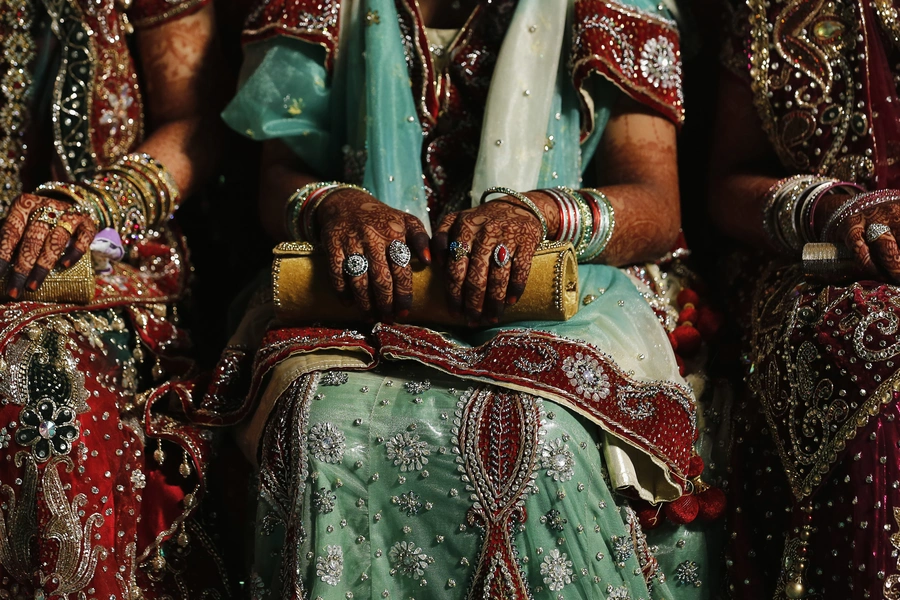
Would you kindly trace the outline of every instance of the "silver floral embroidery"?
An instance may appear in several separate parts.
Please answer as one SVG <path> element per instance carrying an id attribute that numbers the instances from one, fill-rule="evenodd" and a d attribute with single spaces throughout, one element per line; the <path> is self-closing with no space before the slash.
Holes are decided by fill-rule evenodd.
<path id="1" fill-rule="evenodd" d="M 552 509 L 541 517 L 540 521 L 552 530 L 559 531 L 563 531 L 568 521 L 557 509 Z"/>
<path id="2" fill-rule="evenodd" d="M 131 476 L 131 481 L 133 490 L 138 490 L 142 489 L 146 487 L 146 477 L 140 469 L 133 469 Z"/>
<path id="3" fill-rule="evenodd" d="M 329 422 L 320 422 L 311 427 L 309 435 L 309 444 L 310 452 L 314 455 L 317 460 L 328 463 L 339 463 L 342 461 L 345 447 L 345 437 L 341 430 Z"/>
<path id="4" fill-rule="evenodd" d="M 628 590 L 626 586 L 614 587 L 611 585 L 607 585 L 607 600 L 631 600 Z"/>
<path id="5" fill-rule="evenodd" d="M 12 437 L 7 430 L 5 426 L 0 429 L 0 449 L 4 449 L 8 447 L 10 441 L 11 441 Z"/>
<path id="6" fill-rule="evenodd" d="M 411 394 L 420 394 L 426 391 L 430 390 L 432 385 L 430 380 L 425 380 L 420 382 L 414 381 L 406 382 L 404 386 L 407 392 Z"/>
<path id="7" fill-rule="evenodd" d="M 333 512 L 336 502 L 336 495 L 327 488 L 323 487 L 313 493 L 312 500 L 313 507 L 319 514 L 327 514 Z"/>
<path id="8" fill-rule="evenodd" d="M 250 595 L 250 600 L 262 600 L 268 593 L 264 581 L 254 569 L 251 575 L 249 583 Z"/>
<path id="9" fill-rule="evenodd" d="M 421 548 L 417 546 L 412 542 L 402 541 L 394 544 L 389 552 L 389 558 L 393 567 L 390 572 L 392 576 L 397 573 L 417 580 L 424 576 L 426 569 L 433 560 L 425 554 Z"/>
<path id="10" fill-rule="evenodd" d="M 664 37 L 660 36 L 646 41 L 640 53 L 640 71 L 650 84 L 657 88 L 669 89 L 678 85 L 680 81 L 680 67 L 675 52 L 674 44 Z"/>
<path id="11" fill-rule="evenodd" d="M 398 506 L 400 512 L 405 512 L 407 516 L 417 515 L 423 507 L 418 495 L 411 491 L 410 491 L 405 494 L 393 497 L 392 502 Z"/>
<path id="12" fill-rule="evenodd" d="M 348 373 L 340 371 L 328 371 L 320 376 L 319 386 L 339 386 L 347 383 L 349 377 Z"/>
<path id="13" fill-rule="evenodd" d="M 109 107 L 102 110 L 99 122 L 103 125 L 109 125 L 110 135 L 114 135 L 130 121 L 128 111 L 134 102 L 134 98 L 131 94 L 130 88 L 128 84 L 122 84 L 117 93 L 109 94 L 107 99 Z"/>
<path id="14" fill-rule="evenodd" d="M 586 356 L 579 352 L 573 357 L 567 357 L 563 362 L 562 369 L 568 378 L 570 383 L 575 389 L 577 393 L 588 399 L 596 401 L 607 398 L 610 393 L 610 385 L 608 376 L 594 357 Z"/>
<path id="15" fill-rule="evenodd" d="M 540 567 L 540 572 L 543 577 L 543 581 L 551 591 L 559 591 L 572 582 L 573 569 L 572 568 L 573 563 L 568 559 L 567 555 L 554 548 L 544 558 Z"/>
<path id="16" fill-rule="evenodd" d="M 574 475 L 574 455 L 567 445 L 560 437 L 551 441 L 542 448 L 541 453 L 541 468 L 547 469 L 546 474 L 555 481 L 560 481 L 564 482 L 570 480 Z"/>
<path id="17" fill-rule="evenodd" d="M 420 440 L 418 435 L 412 435 L 405 432 L 396 435 L 385 443 L 386 448 L 387 458 L 393 461 L 394 466 L 399 466 L 401 471 L 421 471 L 428 462 L 428 457 L 430 451 L 426 442 Z"/>
<path id="18" fill-rule="evenodd" d="M 70 452 L 73 442 L 80 436 L 80 428 L 73 411 L 69 406 L 60 405 L 46 397 L 37 402 L 36 406 L 27 406 L 21 411 L 19 419 L 21 424 L 15 435 L 16 442 L 22 446 L 31 447 L 34 455 L 40 463 L 46 461 L 53 455 L 66 455 Z"/>
<path id="19" fill-rule="evenodd" d="M 699 564 L 693 561 L 686 560 L 676 567 L 674 576 L 677 582 L 683 585 L 692 585 L 699 587 L 701 583 L 699 576 Z"/>
<path id="20" fill-rule="evenodd" d="M 632 540 L 626 536 L 612 536 L 613 550 L 616 562 L 619 566 L 623 566 L 626 561 L 633 556 L 634 549 L 633 547 Z"/>
<path id="21" fill-rule="evenodd" d="M 336 586 L 340 581 L 343 570 L 344 562 L 342 548 L 336 545 L 329 545 L 325 547 L 325 555 L 317 557 L 316 562 L 316 575 L 325 583 L 332 586 Z"/>

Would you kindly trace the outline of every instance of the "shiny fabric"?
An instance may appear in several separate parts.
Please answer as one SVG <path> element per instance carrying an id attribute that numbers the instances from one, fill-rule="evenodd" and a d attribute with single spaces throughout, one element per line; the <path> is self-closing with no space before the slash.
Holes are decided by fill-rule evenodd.
<path id="1" fill-rule="evenodd" d="M 95 278 L 92 301 L 86 307 L 25 301 L 0 303 L 0 597 L 4 600 L 86 598 L 138 600 L 229 596 L 230 582 L 197 506 L 205 490 L 205 474 L 214 436 L 196 424 L 203 420 L 189 403 L 171 403 L 165 386 L 171 378 L 191 376 L 194 364 L 183 356 L 191 343 L 178 324 L 175 303 L 183 298 L 190 270 L 183 241 L 173 223 L 153 237 L 134 243 L 128 259 Z M 0 184 L 5 190 L 30 189 L 54 170 L 57 177 L 74 177 L 111 162 L 136 147 L 144 132 L 137 78 L 124 31 L 125 15 L 111 2 L 34 2 L 0 5 L 0 36 L 4 41 L 29 39 L 8 35 L 33 24 L 35 47 L 12 43 L 3 60 L 20 60 L 15 69 L 34 95 L 11 112 L 9 93 L 0 104 L 0 146 L 23 140 L 22 152 L 8 151 L 21 160 L 14 172 L 8 159 L 0 170 Z M 139 26 L 150 27 L 202 7 L 205 1 L 138 1 L 131 4 Z M 64 119 L 49 120 L 51 111 L 66 111 Z M 28 122 L 25 132 L 12 119 Z M 65 66 L 57 81 L 59 63 Z"/>
<path id="2" fill-rule="evenodd" d="M 873 281 L 848 282 L 826 286 L 805 281 L 799 265 L 785 261 L 740 269 L 741 279 L 754 283 L 740 304 L 745 330 L 748 395 L 736 412 L 730 560 L 735 598 L 785 597 L 850 598 L 899 598 L 900 567 L 897 563 L 898 503 L 897 450 L 897 286 Z M 726 62 L 749 86 L 764 127 L 785 169 L 856 181 L 873 189 L 898 185 L 895 141 L 898 132 L 896 74 L 897 55 L 896 2 L 860 0 L 824 5 L 793 1 L 763 3 L 752 0 L 734 13 L 735 34 L 725 51 Z M 788 111 L 791 89 L 809 89 L 803 105 Z M 836 109 L 831 97 L 838 98 L 847 109 Z M 811 36 L 801 33 L 811 22 Z M 790 77 L 791 87 L 777 83 Z"/>
<path id="3" fill-rule="evenodd" d="M 567 322 L 526 322 L 480 330 L 437 331 L 411 325 L 384 325 L 359 330 L 271 322 L 271 305 L 262 297 L 247 313 L 207 399 L 229 407 L 225 419 L 244 421 L 238 434 L 247 457 L 258 464 L 260 481 L 253 591 L 256 597 L 416 597 L 557 598 L 707 598 L 716 584 L 705 530 L 669 527 L 655 532 L 665 544 L 646 543 L 625 495 L 659 503 L 681 497 L 698 430 L 696 400 L 680 374 L 667 334 L 666 292 L 677 284 L 663 277 L 656 293 L 617 268 L 580 264 L 580 312 Z M 527 62 L 528 51 L 501 61 L 508 39 L 528 39 L 527 17 L 552 7 L 533 0 L 481 3 L 458 38 L 446 73 L 435 74 L 430 56 L 416 43 L 426 35 L 414 1 L 375 0 L 345 3 L 266 2 L 252 15 L 242 87 L 223 115 L 232 128 L 256 139 L 281 139 L 322 176 L 363 182 L 377 198 L 434 226 L 442 213 L 469 206 L 473 180 L 499 178 L 502 160 L 481 162 L 481 156 L 505 145 L 504 139 L 484 141 L 486 105 L 496 89 L 517 88 L 521 98 L 546 75 L 508 66 Z M 577 89 L 564 68 L 557 69 L 547 115 L 518 124 L 541 134 L 533 142 L 512 149 L 538 158 L 520 186 L 579 185 L 619 92 L 601 57 L 588 53 L 585 71 L 609 77 Z M 661 8 L 640 1 L 638 6 L 608 3 L 621 17 L 628 47 L 635 51 L 658 35 L 666 51 L 676 52 L 677 34 Z M 564 468 L 570 459 L 573 468 L 592 477 L 547 476 L 557 455 Z M 593 130 L 581 126 L 579 91 L 591 98 Z M 576 55 L 574 47 L 560 39 L 560 60 Z M 667 82 L 681 89 L 673 61 L 666 70 Z M 556 18 L 541 18 L 534 28 L 561 26 Z M 503 127 L 516 127 L 518 115 L 505 111 Z M 666 566 L 660 571 L 655 553 L 664 548 Z M 246 389 L 243 405 L 226 399 Z M 584 28 L 604 30 L 599 22 Z"/>

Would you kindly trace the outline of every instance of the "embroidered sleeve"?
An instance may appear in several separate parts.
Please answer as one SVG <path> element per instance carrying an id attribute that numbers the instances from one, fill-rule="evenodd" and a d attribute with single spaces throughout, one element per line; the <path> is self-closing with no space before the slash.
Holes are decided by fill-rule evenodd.
<path id="1" fill-rule="evenodd" d="M 326 66 L 330 71 L 338 42 L 340 7 L 340 0 L 259 0 L 248 17 L 243 34 L 244 43 L 258 41 L 281 35 L 299 39 L 314 44 L 324 46 L 326 53 Z"/>
<path id="2" fill-rule="evenodd" d="M 157 26 L 169 21 L 182 17 L 197 11 L 212 0 L 136 0 L 127 14 L 136 29 L 147 28 Z"/>
<path id="3" fill-rule="evenodd" d="M 750 80 L 750 69 L 749 46 L 750 39 L 749 20 L 749 12 L 747 6 L 742 3 L 736 7 L 726 2 L 726 9 L 725 22 L 727 29 L 720 56 L 720 63 L 727 70 L 749 84 Z"/>
<path id="4" fill-rule="evenodd" d="M 682 84 L 682 63 L 678 31 L 674 21 L 607 0 L 578 0 L 575 4 L 575 12 L 571 69 L 575 87 L 579 91 L 582 102 L 582 138 L 586 137 L 593 129 L 594 119 L 585 87 L 589 75 L 598 74 L 609 80 L 634 99 L 657 110 L 677 124 L 684 120 Z"/>

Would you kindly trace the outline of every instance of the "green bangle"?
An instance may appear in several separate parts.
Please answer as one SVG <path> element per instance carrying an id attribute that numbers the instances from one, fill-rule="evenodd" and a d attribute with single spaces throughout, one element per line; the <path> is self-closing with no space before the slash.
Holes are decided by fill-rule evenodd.
<path id="1" fill-rule="evenodd" d="M 494 194 L 501 194 L 513 197 L 520 202 L 537 217 L 540 223 L 542 231 L 542 236 L 541 241 L 548 240 L 548 226 L 545 218 L 536 204 L 524 195 L 509 188 L 503 187 L 490 187 L 484 191 L 478 204 L 484 204 L 487 196 Z"/>
<path id="2" fill-rule="evenodd" d="M 597 227 L 603 226 L 604 228 L 596 237 L 585 252 L 584 261 L 590 261 L 598 257 L 604 252 L 612 237 L 615 226 L 615 214 L 613 206 L 607 196 L 601 191 L 594 189 L 585 189 L 581 191 L 590 194 L 597 202 L 598 208 L 601 218 L 601 223 L 596 223 Z"/>

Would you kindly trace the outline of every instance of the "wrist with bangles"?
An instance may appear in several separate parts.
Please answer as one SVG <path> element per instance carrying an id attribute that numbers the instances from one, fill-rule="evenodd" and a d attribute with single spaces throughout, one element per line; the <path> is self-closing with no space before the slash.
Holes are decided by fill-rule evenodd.
<path id="1" fill-rule="evenodd" d="M 579 262 L 590 262 L 601 256 L 608 246 L 615 228 L 615 212 L 607 196 L 599 190 L 588 188 L 578 190 L 562 187 L 539 190 L 553 200 L 559 212 L 559 228 L 552 241 L 569 242 L 573 244 Z M 504 194 L 509 197 L 503 199 L 509 203 L 511 197 L 514 203 L 521 205 L 535 214 L 541 223 L 544 241 L 548 239 L 547 220 L 535 203 L 524 195 L 502 187 L 494 187 L 486 190 L 482 197 L 482 201 L 491 194 Z"/>
<path id="2" fill-rule="evenodd" d="M 141 238 L 147 230 L 160 228 L 174 212 L 180 201 L 180 193 L 172 176 L 163 165 L 148 154 L 128 154 L 112 165 L 97 170 L 92 178 L 78 183 L 48 182 L 35 189 L 36 194 L 51 195 L 71 202 L 81 211 L 90 216 L 98 231 L 110 227 L 117 231 L 126 244 Z"/>
<path id="3" fill-rule="evenodd" d="M 297 190 L 289 197 L 285 207 L 285 219 L 290 237 L 295 241 L 306 241 L 311 242 L 315 241 L 315 213 L 325 199 L 334 192 L 345 189 L 350 189 L 370 194 L 366 189 L 359 186 L 333 181 L 329 182 L 313 182 Z"/>
<path id="4" fill-rule="evenodd" d="M 822 200 L 835 192 L 843 192 L 851 195 L 851 201 L 865 190 L 857 184 L 830 178 L 813 175 L 797 175 L 777 181 L 768 191 L 762 214 L 762 222 L 763 228 L 773 245 L 790 253 L 799 254 L 806 243 L 818 241 L 816 234 L 816 209 Z M 834 221 L 834 215 L 822 231 L 821 239 L 827 239 L 826 230 Z"/>

